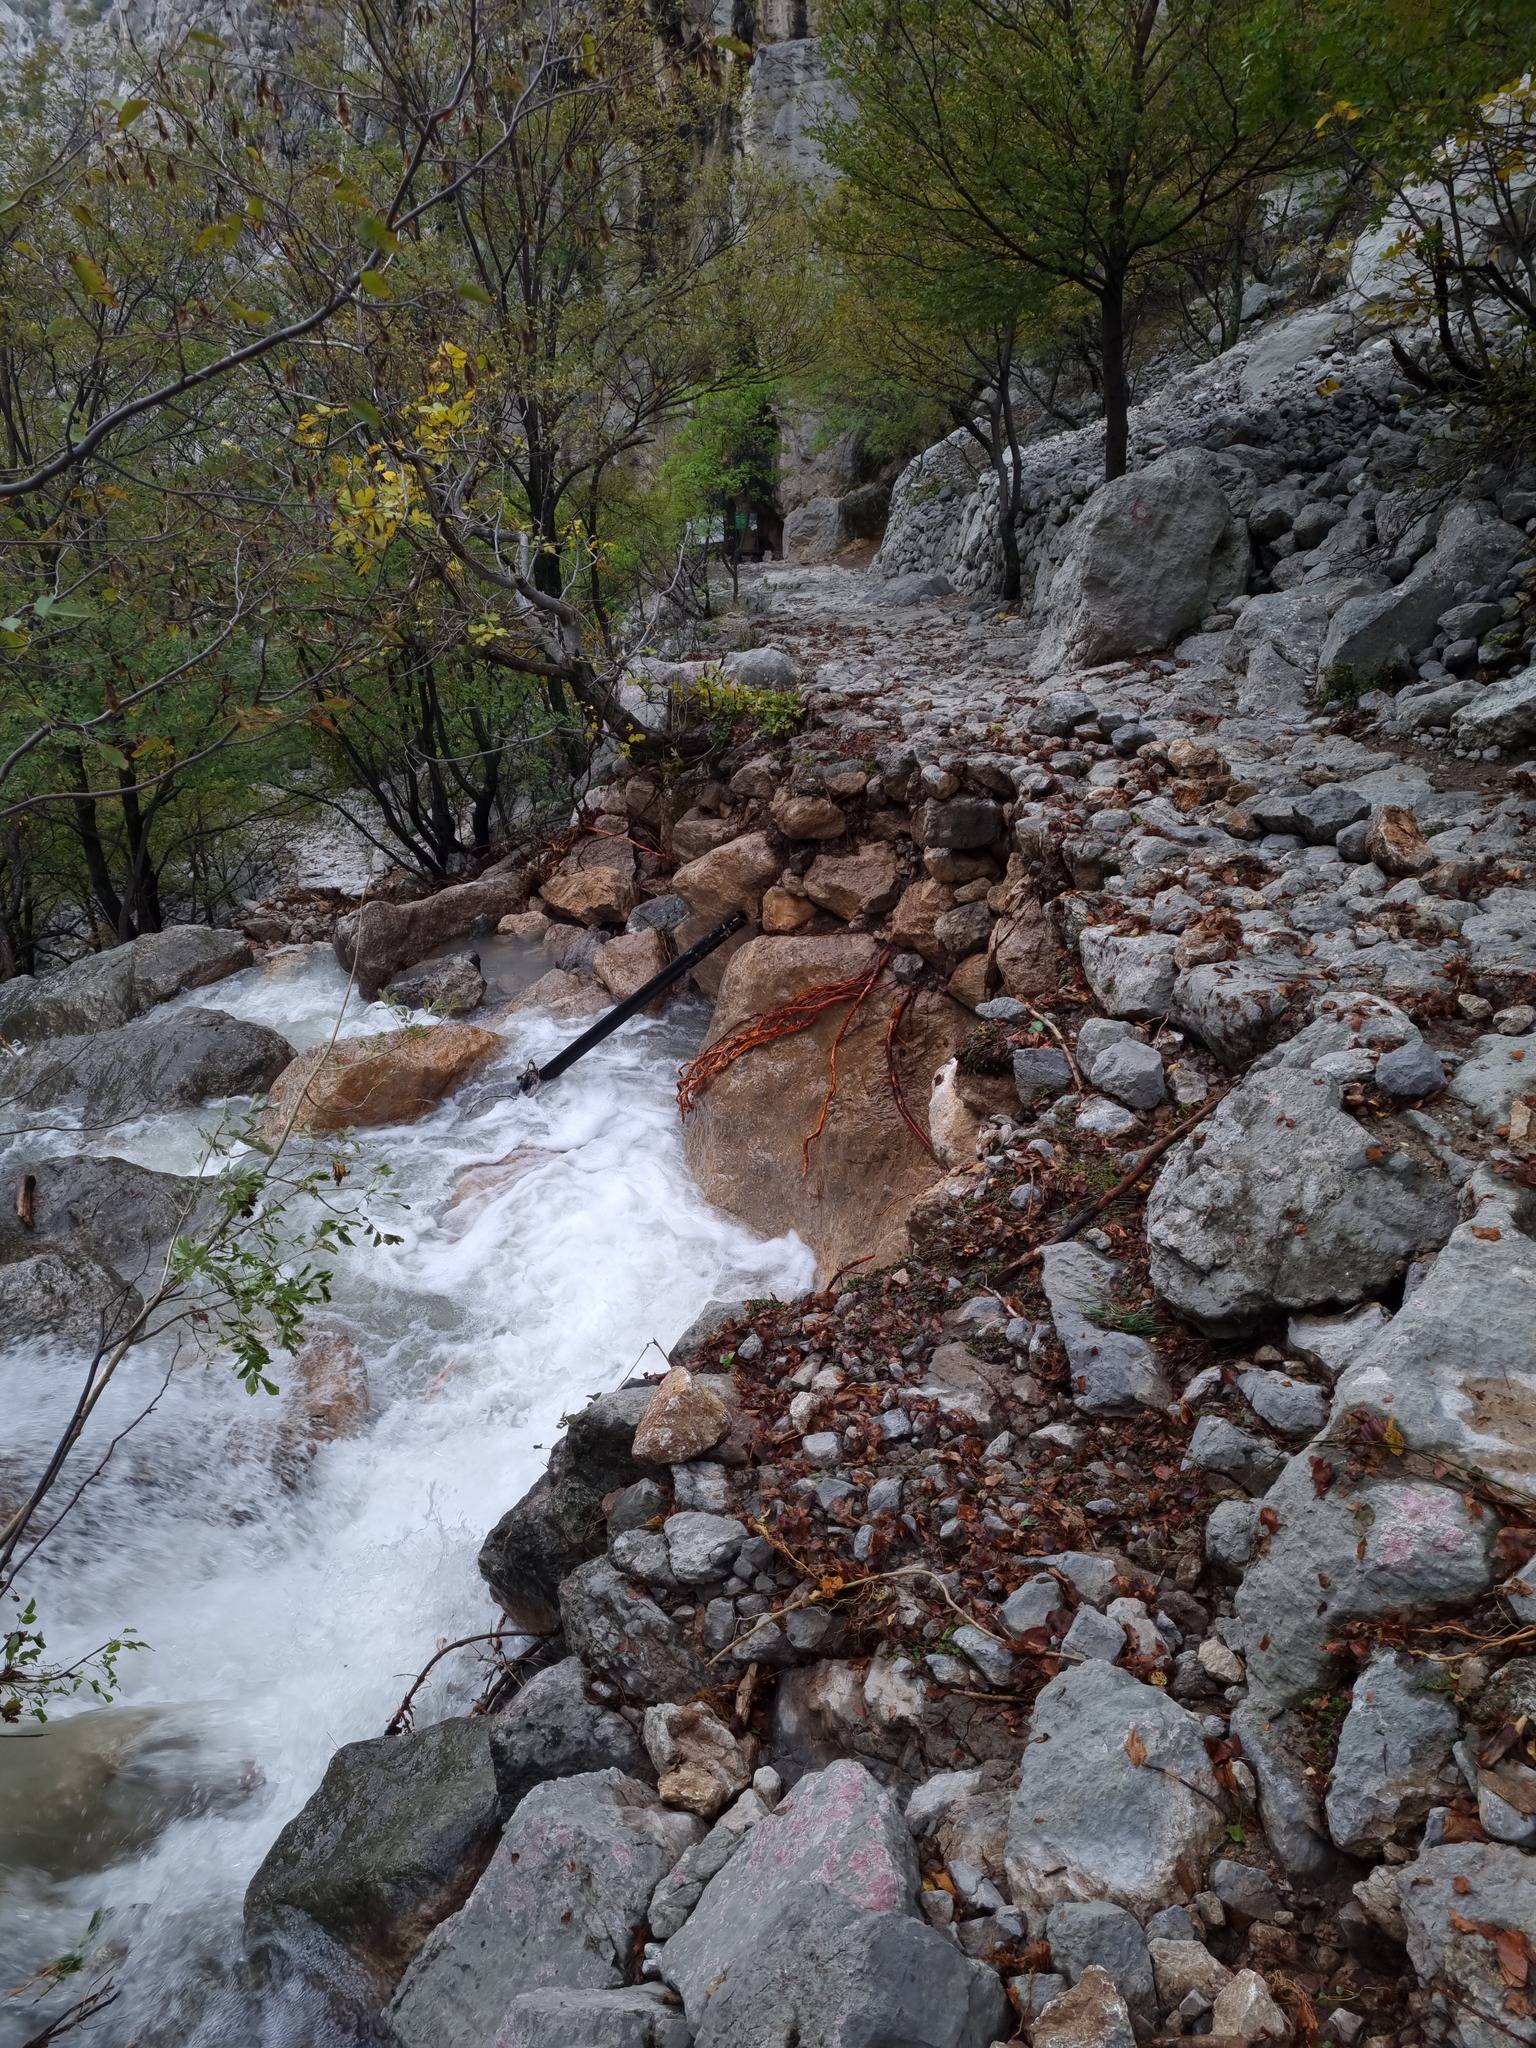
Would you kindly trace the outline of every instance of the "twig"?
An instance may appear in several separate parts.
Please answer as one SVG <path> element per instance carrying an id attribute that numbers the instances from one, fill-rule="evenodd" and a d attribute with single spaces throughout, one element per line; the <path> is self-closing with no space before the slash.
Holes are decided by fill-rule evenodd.
<path id="1" fill-rule="evenodd" d="M 1054 1040 L 1066 1059 L 1078 1092 L 1086 1092 L 1086 1085 L 1073 1050 L 1053 1018 L 1022 998 L 1014 998 L 1033 1020 L 1042 1026 Z"/>
<path id="2" fill-rule="evenodd" d="M 504 1626 L 493 1630 L 472 1634 L 442 1645 L 419 1671 L 385 1729 L 386 1736 L 408 1732 L 411 1724 L 411 1702 L 437 1663 L 458 1649 L 481 1643 L 499 1644 L 509 1634 L 525 1634 L 529 1632 Z M 525 1652 L 523 1656 L 503 1662 L 520 1663 L 530 1652 Z M 539 1637 L 534 1640 L 541 1643 L 545 1638 Z"/>

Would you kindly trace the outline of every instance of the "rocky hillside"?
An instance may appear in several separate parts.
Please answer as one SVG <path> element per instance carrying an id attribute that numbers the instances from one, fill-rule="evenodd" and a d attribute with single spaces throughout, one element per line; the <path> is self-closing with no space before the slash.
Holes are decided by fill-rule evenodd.
<path id="1" fill-rule="evenodd" d="M 527 1000 L 592 1013 L 733 909 L 750 925 L 699 971 L 716 1009 L 704 1056 L 685 1078 L 690 1160 L 712 1199 L 765 1231 L 797 1227 L 818 1252 L 824 1291 L 799 1303 L 721 1303 L 673 1349 L 671 1368 L 582 1410 L 539 1484 L 487 1535 L 480 1568 L 507 1615 L 539 1639 L 533 1676 L 496 1711 L 345 1749 L 250 1887 L 252 1948 L 322 1975 L 357 2023 L 417 2044 L 1121 2044 L 1163 2038 L 1392 2044 L 1536 2041 L 1536 1353 L 1536 802 L 1515 724 L 1477 727 L 1478 707 L 1536 700 L 1536 669 L 1510 669 L 1523 629 L 1524 485 L 1438 505 L 1384 482 L 1400 437 L 1385 386 L 1266 455 L 1182 443 L 1060 527 L 1044 614 L 1014 617 L 952 597 L 934 566 L 883 583 L 834 569 L 770 572 L 752 594 L 764 649 L 723 659 L 756 681 L 804 677 L 812 715 L 800 739 L 673 780 L 620 772 L 502 921 L 552 963 Z M 1401 696 L 1315 711 L 1305 695 L 1323 647 L 1378 637 L 1443 670 L 1451 760 Z M 1391 546 L 1375 576 L 1344 567 Z"/>

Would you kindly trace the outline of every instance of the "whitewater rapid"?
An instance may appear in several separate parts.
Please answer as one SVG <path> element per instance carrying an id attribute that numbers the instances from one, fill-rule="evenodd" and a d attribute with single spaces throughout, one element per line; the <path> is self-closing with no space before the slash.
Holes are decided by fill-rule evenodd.
<path id="1" fill-rule="evenodd" d="M 440 1642 L 495 1623 L 474 1559 L 486 1530 L 538 1476 L 565 1415 L 634 1372 L 649 1369 L 710 1297 L 799 1292 L 812 1282 L 813 1259 L 794 1237 L 764 1244 L 707 1207 L 685 1170 L 673 1090 L 677 1066 L 699 1037 L 698 1010 L 631 1022 L 546 1092 L 520 1097 L 515 1076 L 582 1028 L 528 1012 L 505 1021 L 506 1053 L 421 1123 L 363 1134 L 359 1175 L 375 1160 L 391 1170 L 375 1219 L 401 1242 L 337 1256 L 334 1303 L 310 1327 L 349 1332 L 367 1364 L 371 1417 L 360 1434 L 321 1445 L 296 1487 L 274 1472 L 274 1451 L 291 1396 L 248 1398 L 223 1361 L 185 1363 L 45 1555 L 33 1580 L 55 1654 L 83 1649 L 130 1624 L 151 1648 L 125 1661 L 120 1716 L 146 1709 L 192 1759 L 179 1813 L 146 1845 L 99 1868 L 88 1790 L 81 1837 L 50 1853 L 0 1854 L 0 2048 L 26 2042 L 41 2023 L 31 1996 L 5 1996 L 47 1960 L 85 1944 L 118 1996 L 77 2038 L 108 2044 L 144 2038 L 223 2048 L 304 2039 L 301 2024 L 241 1989 L 235 1969 L 243 1888 L 279 1829 L 313 1791 L 338 1744 L 381 1733 L 410 1679 Z M 328 1039 L 346 983 L 328 948 L 295 949 L 190 999 L 274 1026 L 299 1048 Z M 64 1421 L 84 1362 L 78 1349 L 41 1342 L 0 1352 L 4 1456 L 25 1471 Z M 195 1170 L 214 1111 L 151 1118 L 96 1139 L 89 1149 L 184 1174 Z M 129 1362 L 95 1421 L 98 1446 L 154 1393 L 166 1361 L 154 1353 Z M 419 1705 L 421 1721 L 455 1710 L 478 1690 L 477 1667 L 461 1652 Z M 342 1035 L 397 1025 L 396 1012 L 351 999 Z M 455 1200 L 461 1174 L 518 1154 L 498 1186 Z M 0 1771 L 18 1768 L 14 1736 L 0 1741 Z M 74 1149 L 63 1130 L 41 1149 Z"/>

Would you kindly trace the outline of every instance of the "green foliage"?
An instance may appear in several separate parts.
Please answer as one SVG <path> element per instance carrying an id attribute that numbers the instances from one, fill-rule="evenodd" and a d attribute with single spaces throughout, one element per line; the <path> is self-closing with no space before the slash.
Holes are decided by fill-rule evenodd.
<path id="1" fill-rule="evenodd" d="M 124 1655 L 149 1648 L 130 1628 L 60 1668 L 46 1662 L 46 1644 L 35 1600 L 22 1601 L 10 1595 L 18 1610 L 0 1643 L 0 1723 L 14 1725 L 25 1717 L 46 1723 L 50 1705 L 88 1693 L 105 1705 L 115 1697 L 120 1685 L 119 1661 Z"/>
<path id="2" fill-rule="evenodd" d="M 1312 701 L 1319 706 L 1352 706 L 1375 690 L 1395 691 L 1407 678 L 1407 672 L 1399 663 L 1374 671 L 1366 671 L 1344 662 L 1336 662 L 1320 675 L 1312 692 Z"/>

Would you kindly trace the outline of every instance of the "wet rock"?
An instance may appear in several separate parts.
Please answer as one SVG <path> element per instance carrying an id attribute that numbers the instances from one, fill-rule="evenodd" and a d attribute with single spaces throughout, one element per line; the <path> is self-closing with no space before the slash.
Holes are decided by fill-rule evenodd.
<path id="1" fill-rule="evenodd" d="M 557 1626 L 561 1583 L 574 1568 L 601 1548 L 604 1535 L 603 1498 L 642 1477 L 633 1449 L 637 1428 L 647 1408 L 653 1390 L 643 1386 L 620 1389 L 578 1410 L 565 1437 L 553 1449 L 546 1472 L 487 1535 L 477 1565 L 492 1592 L 517 1625 L 533 1633 L 550 1633 Z"/>
<path id="2" fill-rule="evenodd" d="M 669 1371 L 650 1396 L 633 1440 L 633 1455 L 644 1463 L 674 1465 L 698 1459 L 723 1440 L 731 1428 L 730 1410 L 706 1379 L 699 1379 L 680 1365 Z"/>
<path id="3" fill-rule="evenodd" d="M 494 1849 L 502 1812 L 485 1721 L 449 1720 L 416 1732 L 345 1745 L 332 1759 L 319 1788 L 279 1835 L 246 1890 L 244 1912 L 247 1939 L 259 1948 L 303 1941 L 308 1925 L 321 1929 L 360 1963 L 380 1994 L 385 1994 L 436 1925 L 459 1908 Z"/>
<path id="4" fill-rule="evenodd" d="M 212 1009 L 182 1008 L 86 1036 L 54 1036 L 18 1058 L 0 1063 L 0 1098 L 27 1112 L 78 1101 L 88 1123 L 97 1126 L 157 1111 L 197 1106 L 211 1099 L 259 1094 L 278 1080 L 293 1059 L 293 1048 L 273 1030 Z"/>
<path id="5" fill-rule="evenodd" d="M 733 909 L 756 920 L 764 891 L 777 880 L 783 864 L 763 833 L 750 833 L 738 837 L 679 868 L 673 878 L 673 887 L 706 926 L 717 922 Z M 679 946 L 683 944 L 681 934 L 686 927 L 679 927 Z"/>
<path id="6" fill-rule="evenodd" d="M 874 842 L 845 855 L 819 854 L 803 880 L 807 897 L 814 904 L 845 920 L 881 915 L 895 904 L 900 890 L 899 870 L 894 849 L 885 842 Z"/>
<path id="7" fill-rule="evenodd" d="M 607 1006 L 606 991 L 592 974 L 554 969 L 542 976 L 511 1001 L 503 1015 L 508 1016 L 534 1011 L 568 1019 L 591 1016 Z M 559 927 L 564 931 L 575 927 Z"/>
<path id="8" fill-rule="evenodd" d="M 747 1052 L 712 1081 L 684 1128 L 687 1163 L 709 1200 L 766 1236 L 796 1228 L 814 1250 L 823 1274 L 835 1271 L 851 1259 L 889 1260 L 905 1249 L 907 1218 L 916 1199 L 934 1185 L 942 1169 L 914 1139 L 897 1109 L 888 1080 L 886 1039 L 893 991 L 876 987 L 850 1025 L 844 1006 L 832 1006 L 809 1030 Z M 708 1041 L 812 988 L 859 974 L 871 968 L 880 949 L 871 937 L 844 935 L 754 939 L 730 960 Z M 969 1013 L 946 998 L 920 992 L 905 1012 L 896 1057 L 908 1103 L 920 1117 L 935 1072 L 956 1052 L 971 1026 Z M 806 1173 L 804 1145 L 826 1102 L 831 1044 L 840 1032 L 838 1084 Z"/>
<path id="9" fill-rule="evenodd" d="M 968 851 L 988 847 L 1002 834 L 1004 822 L 1001 806 L 992 799 L 961 797 L 945 801 L 933 801 L 924 805 L 915 822 L 915 835 L 920 846 L 955 851 Z"/>
<path id="10" fill-rule="evenodd" d="M 619 1685 L 630 1698 L 642 1704 L 688 1697 L 706 1687 L 710 1677 L 702 1661 L 667 1613 L 632 1586 L 606 1558 L 599 1557 L 576 1569 L 560 1587 L 560 1617 L 567 1642 L 590 1670 Z"/>
<path id="11" fill-rule="evenodd" d="M 1078 1983 L 1049 2001 L 1036 2019 L 1030 2036 L 1035 2048 L 1135 2048 L 1135 2036 L 1127 2006 L 1107 1972 L 1095 1965 L 1086 1969 Z"/>
<path id="12" fill-rule="evenodd" d="M 455 885 L 409 903 L 370 900 L 338 920 L 332 944 L 343 967 L 354 973 L 360 992 L 370 1001 L 400 972 L 447 943 L 477 929 L 492 930 L 502 917 L 525 908 L 530 887 L 523 869 L 493 870 L 475 881 Z"/>
<path id="13" fill-rule="evenodd" d="M 705 1703 L 651 1705 L 645 1713 L 644 1744 L 658 1775 L 658 1794 L 667 1805 L 680 1807 L 707 1820 L 716 1819 L 730 1801 L 746 1789 L 751 1779 L 751 1758 Z"/>
<path id="14" fill-rule="evenodd" d="M 81 1251 L 45 1250 L 0 1266 L 0 1339 L 27 1338 L 47 1333 L 95 1342 L 126 1334 L 143 1309 L 143 1298 L 137 1287 L 102 1262 Z"/>
<path id="15" fill-rule="evenodd" d="M 262 1121 L 263 1133 L 274 1142 L 290 1127 L 299 1132 L 324 1132 L 415 1121 L 503 1051 L 503 1041 L 494 1033 L 463 1024 L 447 1023 L 346 1039 L 302 1053 L 281 1072 L 271 1088 Z"/>
<path id="16" fill-rule="evenodd" d="M 434 963 L 392 980 L 383 991 L 383 999 L 402 1008 L 426 1010 L 443 1017 L 463 1016 L 478 1008 L 485 997 L 487 985 L 475 955 L 463 954 L 444 961 Z"/>
<path id="17" fill-rule="evenodd" d="M 1392 1651 L 1378 1651 L 1353 1685 L 1350 1708 L 1341 1729 L 1324 1811 L 1331 1836 L 1338 1847 L 1361 1857 L 1379 1854 L 1388 1843 L 1405 1840 L 1432 1807 L 1455 1797 L 1460 1783 L 1451 1753 L 1459 1731 L 1459 1716 L 1444 1691 L 1433 1686 L 1442 1668 L 1417 1662 Z"/>
<path id="18" fill-rule="evenodd" d="M 184 924 L 133 940 L 40 977 L 21 975 L 0 984 L 0 1040 L 29 1046 L 51 1037 L 92 1033 L 121 1026 L 180 993 L 209 986 L 252 964 L 255 955 L 249 941 L 239 932 Z"/>
<path id="19" fill-rule="evenodd" d="M 1077 1665 L 1050 1681 L 1037 1700 L 1010 1817 L 1006 1862 L 1011 1896 L 1017 1905 L 1048 1907 L 1063 1899 L 1106 1899 L 1143 1916 L 1198 1888 L 1211 1853 L 1224 1838 L 1225 1815 L 1219 1786 L 1206 1753 L 1199 1721 L 1159 1689 L 1144 1685 L 1116 1664 L 1095 1662 Z"/>
<path id="20" fill-rule="evenodd" d="M 1276 1310 L 1351 1303 L 1390 1283 L 1416 1253 L 1442 1245 L 1455 1223 L 1455 1195 L 1430 1167 L 1359 1126 L 1342 1108 L 1342 1084 L 1331 1075 L 1305 1065 L 1303 1047 L 1292 1064 L 1270 1059 L 1221 1102 L 1194 1142 L 1188 1139 L 1171 1155 L 1156 1181 L 1145 1213 L 1153 1286 L 1179 1311 L 1213 1332 L 1238 1331 Z"/>
<path id="21" fill-rule="evenodd" d="M 605 1770 L 537 1787 L 522 1801 L 464 1908 L 435 1932 L 404 1978 L 388 2015 L 395 2039 L 405 2048 L 480 2048 L 497 2038 L 514 1999 L 531 1991 L 554 1989 L 598 1990 L 622 1987 L 654 1887 L 703 1831 L 696 1819 L 661 1807 L 652 1791 L 617 1770 Z"/>
<path id="22" fill-rule="evenodd" d="M 1119 1269 L 1083 1244 L 1074 1241 L 1046 1247 L 1041 1264 L 1042 1283 L 1058 1336 L 1068 1356 L 1076 1406 L 1089 1413 L 1133 1413 L 1138 1407 L 1165 1408 L 1174 1396 L 1151 1345 L 1142 1337 L 1104 1327 L 1112 1313 Z"/>
<path id="23" fill-rule="evenodd" d="M 295 1474 L 322 1443 L 359 1434 L 372 1411 L 366 1364 L 356 1344 L 343 1332 L 327 1332 L 309 1339 L 296 1356 L 291 1374 L 285 1375 L 287 1401 L 274 1458 L 278 1471 Z"/>
<path id="24" fill-rule="evenodd" d="M 639 1740 L 622 1716 L 586 1697 L 580 1658 L 571 1656 L 534 1674 L 505 1708 L 485 1720 L 493 1766 L 504 1811 L 509 1814 L 536 1784 L 614 1767 L 631 1776 L 646 1774 L 646 1756 Z"/>

